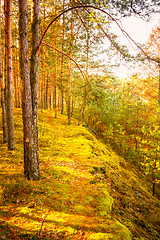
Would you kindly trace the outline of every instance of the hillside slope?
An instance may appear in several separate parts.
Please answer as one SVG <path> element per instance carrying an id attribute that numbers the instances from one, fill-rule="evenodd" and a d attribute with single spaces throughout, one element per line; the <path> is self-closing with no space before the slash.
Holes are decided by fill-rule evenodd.
<path id="1" fill-rule="evenodd" d="M 151 239 L 156 240 L 160 239 L 160 202 L 157 198 L 152 196 L 151 186 L 140 172 L 132 165 L 114 153 L 111 148 L 106 146 L 98 140 L 82 126 L 78 126 L 76 120 L 72 120 L 72 126 L 67 126 L 67 116 L 58 115 L 56 120 L 52 111 L 44 111 L 44 113 L 39 113 L 39 135 L 40 157 L 41 180 L 37 182 L 29 181 L 25 180 L 23 176 L 23 163 L 22 122 L 20 110 L 15 110 L 15 124 L 16 150 L 8 153 L 6 145 L 0 143 L 0 236 L 1 239 L 69 239 L 106 240 L 113 239 L 117 240 L 122 239 L 126 240 L 135 239 Z M 2 139 L 2 129 L 0 132 L 0 139 Z"/>

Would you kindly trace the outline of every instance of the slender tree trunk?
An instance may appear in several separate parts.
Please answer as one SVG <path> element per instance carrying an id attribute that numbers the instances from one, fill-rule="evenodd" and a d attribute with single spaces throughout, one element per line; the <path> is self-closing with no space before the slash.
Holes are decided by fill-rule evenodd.
<path id="1" fill-rule="evenodd" d="M 152 172 L 152 176 L 153 186 L 153 197 L 155 195 L 155 191 L 156 177 L 155 175 L 157 162 L 157 154 L 158 142 L 158 138 L 154 139 L 156 140 L 156 146 L 155 155 L 154 164 Z"/>
<path id="2" fill-rule="evenodd" d="M 6 100 L 7 106 L 7 117 L 8 135 L 8 148 L 9 150 L 13 150 L 15 149 L 14 132 L 14 128 L 13 109 L 13 89 L 12 70 L 12 50 L 11 31 L 11 5 L 12 1 L 10 0 L 6 0 L 4 1 L 5 19 L 5 28 L 6 54 L 6 70 L 7 72 L 6 76 L 7 80 L 7 89 L 6 96 L 7 102 Z"/>
<path id="3" fill-rule="evenodd" d="M 51 95 L 52 91 L 50 91 L 49 94 L 49 108 L 51 111 L 52 107 L 52 93 Z"/>
<path id="4" fill-rule="evenodd" d="M 13 66 L 13 72 L 14 86 L 14 102 L 15 100 L 14 105 L 17 109 L 18 107 L 18 61 L 17 52 L 17 48 L 15 48 L 15 56 Z"/>
<path id="5" fill-rule="evenodd" d="M 49 71 L 47 75 L 46 89 L 46 97 L 45 101 L 46 99 L 45 105 L 45 109 L 48 109 L 48 92 L 49 78 Z"/>
<path id="6" fill-rule="evenodd" d="M 41 85 L 41 90 L 40 88 L 41 94 L 41 112 L 43 112 L 43 76 L 42 74 Z"/>
<path id="7" fill-rule="evenodd" d="M 71 123 L 71 73 L 72 63 L 70 58 L 69 61 L 69 72 L 68 87 L 68 125 L 72 124 Z M 69 56 L 72 57 L 72 42 L 73 26 L 73 22 L 72 20 L 73 16 L 73 12 L 71 9 L 71 19 L 70 34 L 70 45 Z"/>
<path id="8" fill-rule="evenodd" d="M 160 104 L 160 63 L 158 64 L 159 76 L 159 90 L 158 101 L 159 106 Z"/>
<path id="9" fill-rule="evenodd" d="M 72 102 L 71 106 L 72 104 L 71 113 L 71 117 L 73 117 L 74 111 L 74 97 L 72 93 Z M 74 93 L 74 86 L 72 86 L 72 89 Z"/>
<path id="10" fill-rule="evenodd" d="M 34 164 L 33 162 L 34 169 L 34 179 L 37 180 L 40 178 L 39 165 L 39 157 L 38 138 L 38 101 L 39 81 L 39 66 L 40 58 L 38 53 L 37 55 L 37 50 L 39 45 L 40 39 L 40 21 L 39 17 L 40 11 L 40 0 L 33 0 L 33 5 L 34 3 L 33 10 L 33 14 L 32 33 L 32 50 L 31 55 L 30 74 L 31 89 L 32 97 L 32 106 L 33 126 L 33 131 L 34 151 Z"/>
<path id="11" fill-rule="evenodd" d="M 43 104 L 43 109 L 45 109 L 46 95 L 46 70 L 45 72 L 46 68 L 46 50 L 47 49 L 43 48 L 42 59 L 42 87 L 43 101 L 42 100 Z"/>
<path id="12" fill-rule="evenodd" d="M 5 96 L 4 92 L 3 79 L 3 67 L 1 66 L 3 66 L 2 62 L 3 64 L 2 57 L 2 50 L 1 35 L 1 16 L 2 18 L 1 11 L 1 0 L 0 1 L 0 77 L 1 93 L 1 97 L 2 113 L 2 120 L 3 136 L 3 143 L 6 143 L 7 141 L 7 118 L 6 111 Z"/>
<path id="13" fill-rule="evenodd" d="M 54 99 L 55 101 L 55 105 L 54 103 L 55 107 L 55 118 L 57 118 L 57 51 L 55 50 L 55 68 L 54 83 L 54 95 L 55 99 Z M 57 23 L 55 20 L 55 48 L 57 47 Z M 57 13 L 57 0 L 55 0 L 55 17 Z"/>
<path id="14" fill-rule="evenodd" d="M 63 75 L 64 67 L 64 56 L 62 53 L 61 64 L 61 114 L 64 114 L 64 92 L 63 81 L 64 73 Z M 65 17 L 63 13 L 63 22 L 62 29 L 63 27 L 62 34 L 62 52 L 64 52 L 64 28 L 65 20 L 64 16 Z M 64 10 L 65 0 L 63 0 L 63 12 Z"/>
<path id="15" fill-rule="evenodd" d="M 87 85 L 85 81 L 84 94 L 84 101 L 83 105 L 82 118 L 83 123 L 85 126 L 85 114 L 86 102 L 87 98 L 86 100 L 87 96 L 87 92 L 86 85 Z M 88 79 L 88 67 L 89 53 L 89 34 L 87 29 L 87 40 L 86 38 L 87 43 L 86 50 L 87 54 L 86 65 L 86 79 Z"/>

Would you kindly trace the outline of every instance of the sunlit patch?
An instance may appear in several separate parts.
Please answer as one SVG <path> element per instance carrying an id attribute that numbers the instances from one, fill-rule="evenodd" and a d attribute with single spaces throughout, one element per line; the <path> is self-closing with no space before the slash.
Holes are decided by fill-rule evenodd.
<path id="1" fill-rule="evenodd" d="M 140 179 L 135 169 L 123 159 L 117 156 L 110 148 L 106 146 L 97 139 L 83 127 L 77 125 L 76 119 L 71 126 L 67 126 L 67 116 L 58 115 L 56 120 L 52 111 L 44 111 L 44 113 L 39 113 L 39 135 L 40 157 L 40 165 L 41 177 L 40 181 L 29 181 L 24 178 L 23 173 L 23 149 L 22 122 L 20 114 L 20 110 L 15 109 L 16 127 L 16 135 L 15 133 L 17 148 L 12 152 L 8 152 L 6 144 L 0 146 L 0 224 L 14 235 L 27 234 L 37 235 L 38 237 L 49 236 L 53 239 L 70 239 L 74 240 L 81 239 L 122 239 L 131 240 L 130 230 L 135 231 L 137 225 L 134 223 L 135 215 L 142 217 L 142 215 L 138 209 L 143 209 L 142 202 L 145 202 L 145 206 L 151 206 L 155 200 L 152 197 L 148 192 L 148 188 L 144 184 L 143 179 Z M 7 234 L 3 234 L 2 237 L 6 236 L 7 240 Z M 150 210 L 155 213 L 153 208 Z M 0 229 L 0 238 L 1 236 L 1 227 Z"/>

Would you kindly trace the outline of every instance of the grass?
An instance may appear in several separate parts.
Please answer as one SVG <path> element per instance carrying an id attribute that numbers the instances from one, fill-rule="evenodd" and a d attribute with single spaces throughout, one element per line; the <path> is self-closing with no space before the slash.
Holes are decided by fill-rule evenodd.
<path id="1" fill-rule="evenodd" d="M 39 133 L 40 163 L 41 177 L 40 181 L 27 181 L 23 175 L 23 143 L 21 110 L 15 108 L 15 131 L 16 149 L 11 152 L 7 150 L 7 145 L 2 143 L 2 129 L 0 129 L 0 227 L 0 239 L 71 239 L 75 240 L 82 239 L 90 240 L 121 239 L 127 240 L 134 239 L 148 239 L 159 240 L 159 221 L 160 203 L 158 199 L 152 196 L 152 191 L 149 184 L 143 175 L 132 165 L 115 154 L 109 146 L 106 146 L 96 138 L 82 126 L 78 126 L 77 121 L 73 119 L 71 127 L 67 125 L 67 117 L 59 114 L 56 120 L 54 117 L 54 113 L 49 110 L 39 114 Z"/>

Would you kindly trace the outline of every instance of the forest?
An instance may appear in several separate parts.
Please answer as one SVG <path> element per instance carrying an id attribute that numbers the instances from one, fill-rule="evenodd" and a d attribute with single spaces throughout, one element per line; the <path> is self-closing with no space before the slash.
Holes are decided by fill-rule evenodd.
<path id="1" fill-rule="evenodd" d="M 74 240 L 156 240 L 160 239 L 160 29 L 159 25 L 153 26 L 151 33 L 144 44 L 139 44 L 126 30 L 121 21 L 132 16 L 145 22 L 149 22 L 160 13 L 160 0 L 154 0 L 44 0 L 0 0 L 0 111 L 1 116 L 0 125 L 0 239 L 12 240 L 28 239 L 59 240 L 63 239 Z M 136 72 L 123 78 L 117 76 L 114 71 L 120 67 L 126 67 L 133 66 Z M 125 44 L 121 42 L 119 36 L 112 28 L 113 22 L 133 48 L 134 52 Z"/>

